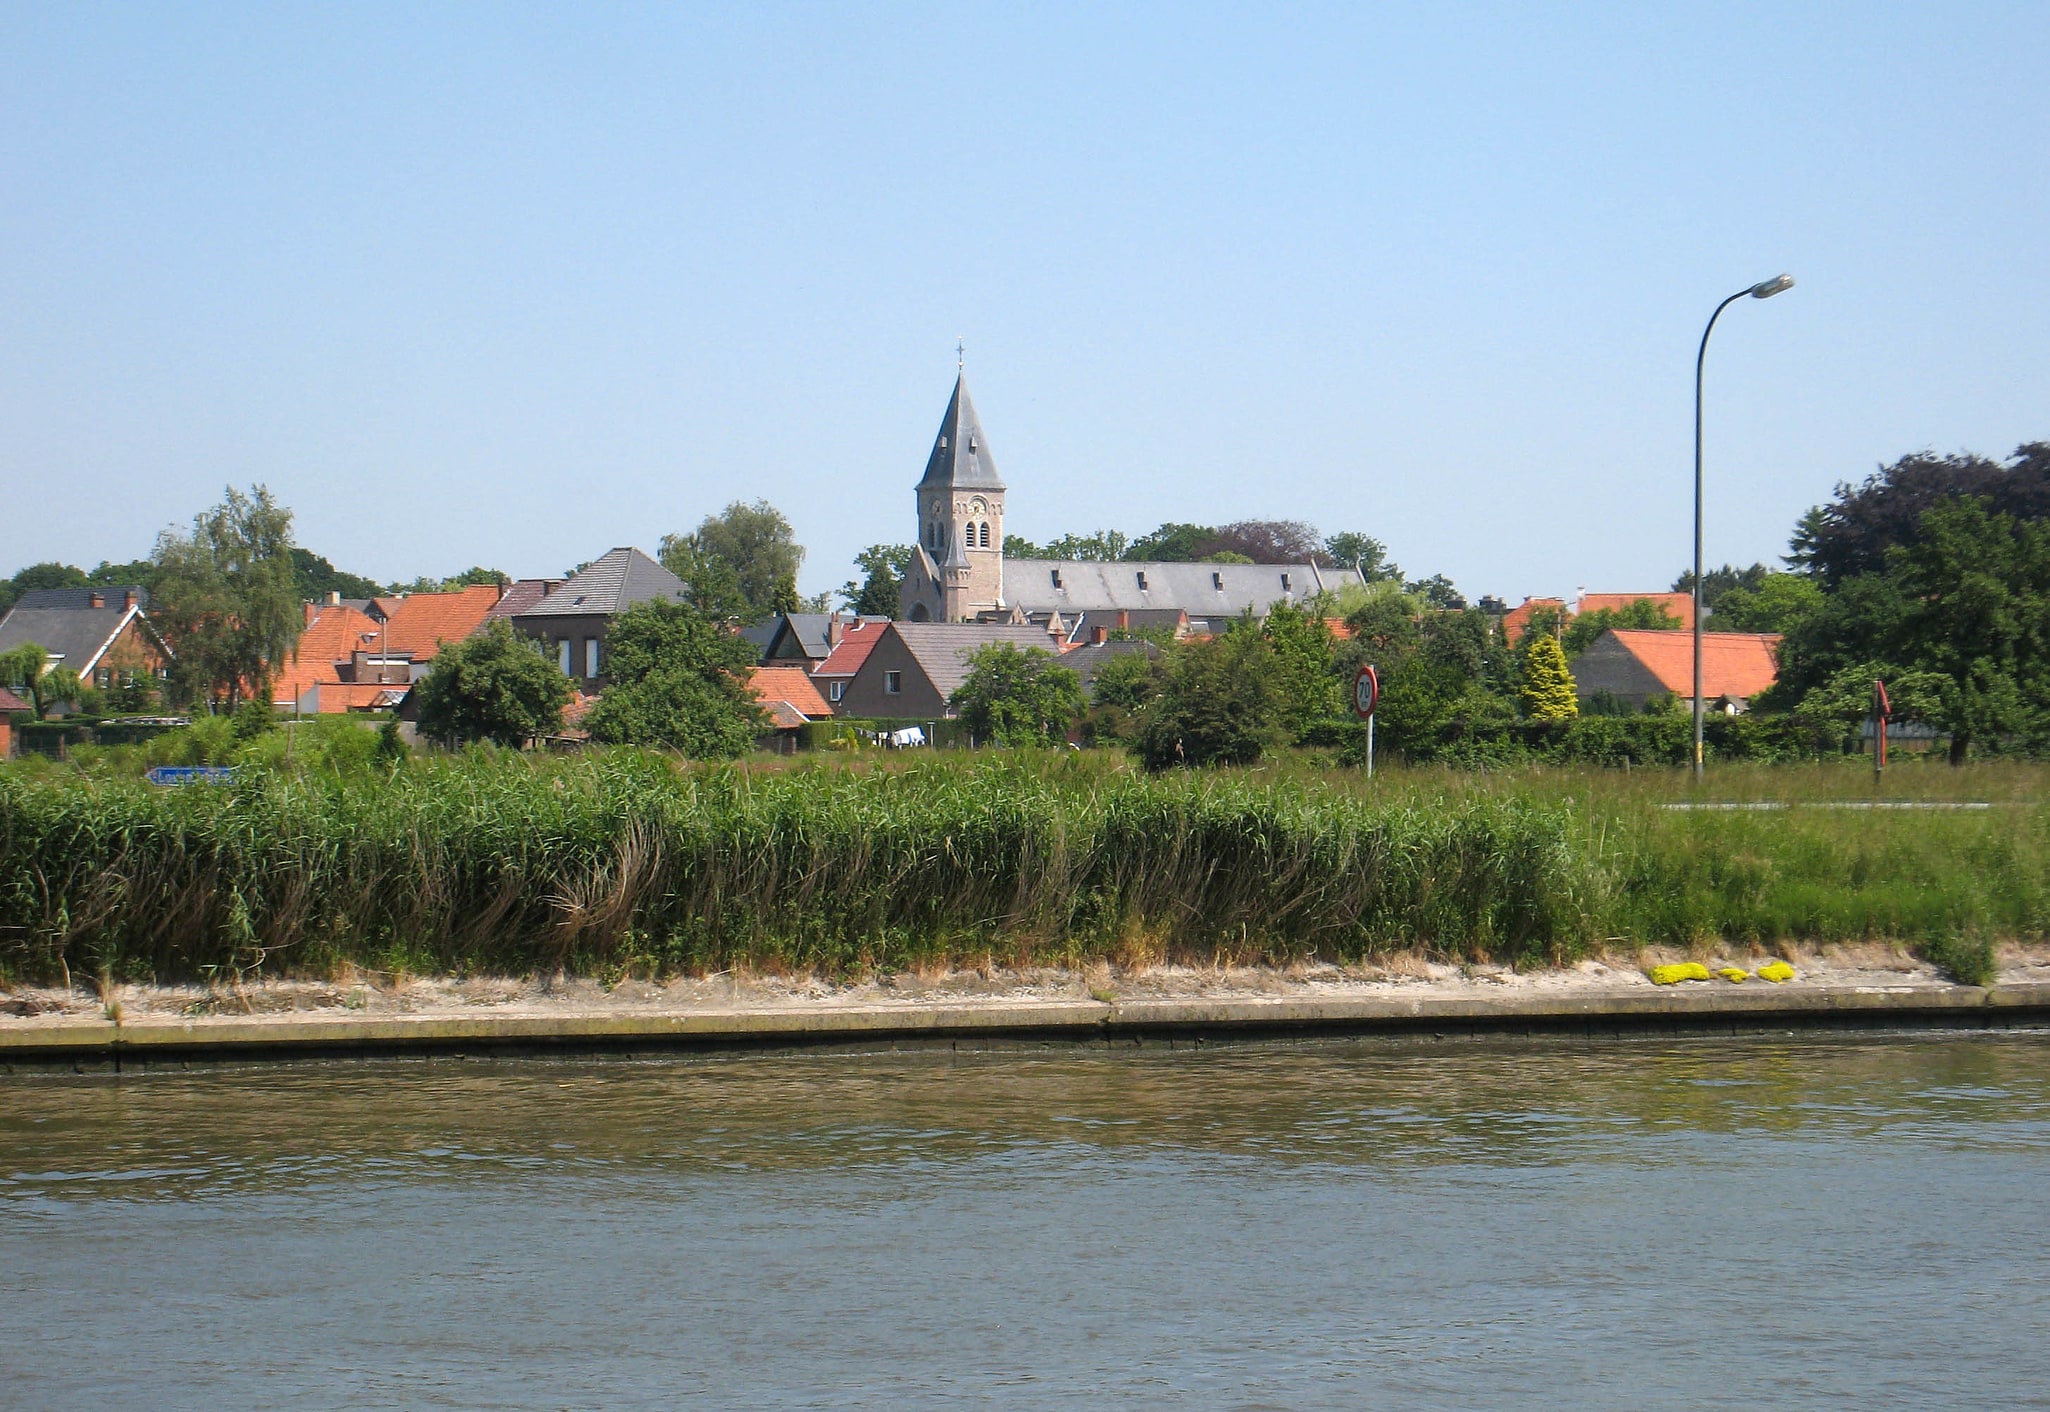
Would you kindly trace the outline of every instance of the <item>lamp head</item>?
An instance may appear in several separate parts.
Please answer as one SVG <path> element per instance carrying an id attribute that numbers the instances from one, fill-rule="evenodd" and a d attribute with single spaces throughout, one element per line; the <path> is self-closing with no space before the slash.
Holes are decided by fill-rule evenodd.
<path id="1" fill-rule="evenodd" d="M 1764 299 L 1785 291 L 1793 286 L 1794 280 L 1791 275 L 1782 273 L 1774 278 L 1755 285 L 1748 291 L 1752 298 Z"/>

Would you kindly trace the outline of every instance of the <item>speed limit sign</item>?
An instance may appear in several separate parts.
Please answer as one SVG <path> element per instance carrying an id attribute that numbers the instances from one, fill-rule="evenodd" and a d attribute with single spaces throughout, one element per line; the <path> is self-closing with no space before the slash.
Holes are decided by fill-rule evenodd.
<path id="1" fill-rule="evenodd" d="M 1374 714 L 1378 701 L 1379 690 L 1378 675 L 1373 665 L 1362 665 L 1358 670 L 1353 689 L 1353 705 L 1356 715 L 1362 719 L 1370 719 Z"/>

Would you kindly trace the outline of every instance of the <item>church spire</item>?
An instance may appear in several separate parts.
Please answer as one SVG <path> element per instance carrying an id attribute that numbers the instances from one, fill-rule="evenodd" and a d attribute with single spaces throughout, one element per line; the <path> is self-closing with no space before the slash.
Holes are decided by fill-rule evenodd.
<path id="1" fill-rule="evenodd" d="M 965 373 L 957 368 L 957 380 L 920 484 L 921 489 L 947 486 L 961 489 L 1002 491 L 1004 487 L 965 384 Z"/>

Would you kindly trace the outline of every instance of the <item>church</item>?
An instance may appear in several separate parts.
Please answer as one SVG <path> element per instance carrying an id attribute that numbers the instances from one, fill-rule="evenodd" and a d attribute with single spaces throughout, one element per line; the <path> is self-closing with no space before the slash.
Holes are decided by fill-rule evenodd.
<path id="1" fill-rule="evenodd" d="M 1355 570 L 1303 564 L 1254 564 L 1006 559 L 1003 551 L 1005 487 L 962 376 L 958 377 L 916 494 L 918 524 L 916 552 L 900 587 L 899 618 L 915 622 L 993 622 L 1033 624 L 1063 642 L 1084 642 L 1108 629 L 1165 628 L 1178 632 L 1216 633 L 1247 611 L 1263 619 L 1276 604 L 1297 602 L 1362 581 Z"/>

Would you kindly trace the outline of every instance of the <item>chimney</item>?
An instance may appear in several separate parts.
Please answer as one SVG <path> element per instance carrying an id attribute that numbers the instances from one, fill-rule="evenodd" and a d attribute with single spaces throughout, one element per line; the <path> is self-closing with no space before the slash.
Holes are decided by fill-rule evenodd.
<path id="1" fill-rule="evenodd" d="M 135 588 L 130 588 L 124 591 L 124 610 L 132 610 L 138 607 L 139 601 L 139 591 Z"/>
<path id="2" fill-rule="evenodd" d="M 1118 610 L 1116 625 L 1121 630 L 1129 629 L 1130 624 L 1129 619 L 1129 612 L 1126 610 Z"/>
<path id="3" fill-rule="evenodd" d="M 89 607 L 96 609 L 105 608 L 105 597 L 101 592 L 93 591 L 89 597 Z"/>
<path id="4" fill-rule="evenodd" d="M 327 606 L 336 607 L 340 606 L 342 601 L 342 596 L 339 590 L 330 590 L 326 599 Z"/>
<path id="5" fill-rule="evenodd" d="M 829 649 L 838 645 L 844 639 L 847 625 L 845 620 L 837 613 L 829 617 L 826 636 Z"/>
<path id="6" fill-rule="evenodd" d="M 1108 641 L 1108 628 L 1099 625 L 1092 627 L 1090 639 L 1091 645 L 1101 645 Z"/>
<path id="7" fill-rule="evenodd" d="M 315 604 L 308 601 L 303 607 L 305 626 L 312 626 L 317 614 L 317 608 Z"/>

